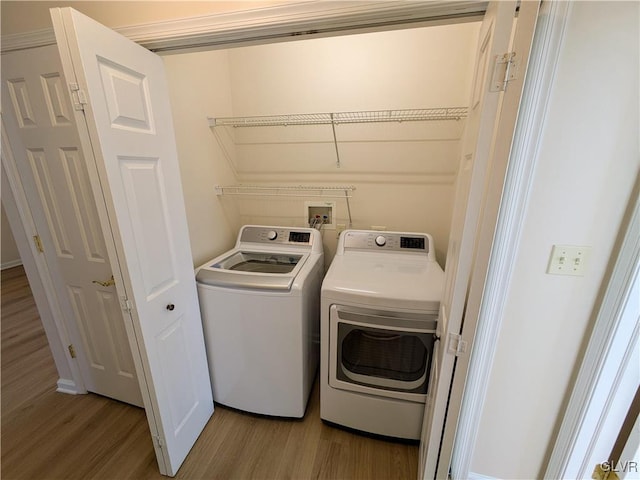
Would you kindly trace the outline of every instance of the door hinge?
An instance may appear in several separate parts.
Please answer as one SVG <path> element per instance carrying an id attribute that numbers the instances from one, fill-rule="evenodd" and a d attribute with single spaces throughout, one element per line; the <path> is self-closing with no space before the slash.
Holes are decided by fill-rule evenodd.
<path id="1" fill-rule="evenodd" d="M 34 235 L 33 238 L 36 249 L 41 253 L 44 253 L 44 250 L 42 242 L 40 237 L 38 236 L 40 235 Z"/>
<path id="2" fill-rule="evenodd" d="M 467 341 L 463 341 L 460 334 L 449 333 L 448 338 L 448 344 L 447 349 L 448 353 L 453 354 L 457 356 L 467 353 L 467 349 L 468 343 Z"/>
<path id="3" fill-rule="evenodd" d="M 74 346 L 71 344 L 67 346 L 69 347 L 68 348 L 71 358 L 76 358 L 76 354 Z"/>
<path id="4" fill-rule="evenodd" d="M 77 83 L 69 83 L 72 99 L 74 105 L 74 109 L 78 111 L 84 111 L 84 107 L 87 103 L 86 93 L 81 89 Z"/>
<path id="5" fill-rule="evenodd" d="M 131 312 L 132 308 L 131 302 L 129 301 L 127 297 L 120 297 L 121 301 L 121 308 L 126 311 L 129 312 Z"/>
<path id="6" fill-rule="evenodd" d="M 501 55 L 497 55 L 495 59 L 494 70 L 490 90 L 492 92 L 504 91 L 507 89 L 508 83 L 518 77 L 519 61 L 516 56 L 516 52 L 508 52 Z"/>
<path id="7" fill-rule="evenodd" d="M 158 448 L 162 448 L 164 446 L 164 442 L 162 440 L 160 436 L 156 435 L 152 435 L 153 440 L 156 444 Z"/>

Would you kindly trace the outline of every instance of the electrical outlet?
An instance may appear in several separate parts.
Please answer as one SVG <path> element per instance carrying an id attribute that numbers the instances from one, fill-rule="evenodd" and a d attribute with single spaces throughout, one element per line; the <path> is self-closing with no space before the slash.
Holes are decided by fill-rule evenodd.
<path id="1" fill-rule="evenodd" d="M 342 232 L 346 229 L 346 225 L 344 224 L 337 224 L 336 227 L 336 238 L 338 238 Z"/>
<path id="2" fill-rule="evenodd" d="M 553 245 L 546 273 L 558 275 L 583 276 L 585 273 L 589 255 L 591 248 L 587 246 Z"/>

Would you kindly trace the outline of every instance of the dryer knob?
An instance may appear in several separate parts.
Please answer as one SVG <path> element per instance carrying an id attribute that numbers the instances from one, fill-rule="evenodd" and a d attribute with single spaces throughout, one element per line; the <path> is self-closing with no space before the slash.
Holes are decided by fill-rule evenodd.
<path id="1" fill-rule="evenodd" d="M 271 230 L 271 231 L 268 232 L 267 235 L 268 240 L 274 240 L 276 239 L 278 235 L 276 231 Z"/>
<path id="2" fill-rule="evenodd" d="M 386 243 L 386 239 L 384 236 L 380 235 L 376 237 L 375 240 L 376 245 L 380 246 L 384 246 Z"/>

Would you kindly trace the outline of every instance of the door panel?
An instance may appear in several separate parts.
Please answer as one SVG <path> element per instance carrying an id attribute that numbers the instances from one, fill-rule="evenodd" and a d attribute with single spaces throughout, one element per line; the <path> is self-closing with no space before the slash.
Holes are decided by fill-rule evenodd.
<path id="1" fill-rule="evenodd" d="M 137 371 L 145 383 L 144 401 L 161 473 L 174 475 L 214 411 L 188 232 L 167 87 L 162 60 L 156 55 L 72 9 L 51 9 L 57 41 L 66 78 L 80 87 L 78 99 L 86 95 L 84 111 L 76 114 L 84 155 L 95 168 L 96 176 L 92 178 L 93 195 L 104 199 L 105 210 L 99 213 L 103 232 L 113 239 L 114 256 L 110 256 L 119 296 L 131 306 L 130 345 L 138 356 Z"/>
<path id="2" fill-rule="evenodd" d="M 20 128 L 31 127 L 37 126 L 26 83 L 25 78 L 19 78 L 15 79 L 11 79 L 6 82 L 9 92 L 12 106 L 13 106 L 18 124 Z M 3 101 L 3 105 L 7 105 L 7 102 Z"/>
<path id="3" fill-rule="evenodd" d="M 58 303 L 63 312 L 85 388 L 90 391 L 139 406 L 143 404 L 125 329 L 123 316 L 113 287 L 102 287 L 92 282 L 109 280 L 112 274 L 105 242 L 98 220 L 97 207 L 91 192 L 87 167 L 81 151 L 79 139 L 56 47 L 51 46 L 4 54 L 2 60 L 2 83 L 3 115 L 21 179 L 38 232 L 42 240 L 46 262 L 52 277 Z"/>
<path id="4" fill-rule="evenodd" d="M 123 323 L 108 321 L 115 315 L 121 313 L 121 308 L 117 296 L 112 292 L 105 289 L 95 292 L 102 307 L 102 320 L 106 328 L 105 328 L 111 340 L 107 344 L 111 349 L 111 355 L 115 362 L 115 368 L 118 375 L 127 378 L 136 378 L 134 363 L 131 351 L 128 342 L 116 341 L 113 339 L 126 339 L 127 335 Z"/>
<path id="5" fill-rule="evenodd" d="M 172 424 L 172 433 L 175 437 L 180 435 L 180 431 L 187 422 L 198 406 L 197 390 L 192 372 L 183 372 L 180 367 L 189 355 L 188 350 L 187 334 L 185 330 L 184 319 L 180 317 L 166 329 L 158 334 L 156 341 L 160 355 L 162 372 L 168 377 L 176 380 L 168 392 L 168 402 L 171 415 L 174 420 Z"/>
<path id="6" fill-rule="evenodd" d="M 508 51 L 516 12 L 516 1 L 490 2 L 484 17 L 479 36 L 475 62 L 475 72 L 469 99 L 470 109 L 463 136 L 461 153 L 445 272 L 445 282 L 441 306 L 439 330 L 442 344 L 438 349 L 438 357 L 435 361 L 439 368 L 434 386 L 433 404 L 425 409 L 420 452 L 420 478 L 447 478 L 453 443 L 442 436 L 446 426 L 457 424 L 457 414 L 452 418 L 447 418 L 453 374 L 456 368 L 456 360 L 455 341 L 450 338 L 450 334 L 460 334 L 465 310 L 478 239 L 481 209 L 489 193 L 485 190 L 493 163 L 492 157 L 503 92 L 489 92 L 495 59 Z M 469 328 L 476 319 L 465 319 L 465 328 Z M 505 137 L 510 142 L 510 137 L 505 130 Z M 460 373 L 463 379 L 466 375 L 466 371 Z"/>
<path id="7" fill-rule="evenodd" d="M 78 223 L 85 254 L 88 261 L 106 263 L 108 259 L 104 238 L 100 229 L 96 207 L 90 192 L 90 184 L 85 164 L 77 148 L 60 148 L 60 154 L 63 159 L 62 165 L 66 178 L 66 183 L 73 206 L 74 212 Z"/>
<path id="8" fill-rule="evenodd" d="M 111 128 L 119 128 L 128 131 L 155 134 L 152 123 L 153 117 L 150 110 L 148 85 L 145 76 L 126 67 L 114 63 L 104 58 L 98 57 L 100 74 L 104 87 L 104 92 Z"/>
<path id="9" fill-rule="evenodd" d="M 95 369 L 104 370 L 104 357 L 101 346 L 101 337 L 99 333 L 93 324 L 81 324 L 80 327 L 83 342 L 86 347 L 87 357 L 91 367 Z M 76 318 L 87 317 L 89 314 L 84 293 L 82 288 L 72 286 L 68 286 L 69 296 Z"/>
<path id="10" fill-rule="evenodd" d="M 73 260 L 74 257 L 67 233 L 67 227 L 64 223 L 63 219 L 61 202 L 54 186 L 58 181 L 53 179 L 49 167 L 49 160 L 43 148 L 30 148 L 27 151 L 32 174 L 36 184 L 40 202 L 42 204 L 47 221 L 49 230 L 52 236 L 58 257 Z M 58 192 L 64 194 L 64 189 L 59 189 Z"/>
<path id="11" fill-rule="evenodd" d="M 54 126 L 71 126 L 72 122 L 71 115 L 68 106 L 68 101 L 66 98 L 66 89 L 60 73 L 55 72 L 53 73 L 43 74 L 41 78 L 45 100 L 48 110 L 51 124 Z"/>
<path id="12" fill-rule="evenodd" d="M 169 230 L 170 220 L 170 213 L 167 208 L 163 194 L 163 188 L 164 180 L 161 169 L 161 163 L 159 158 L 147 158 L 119 157 L 120 168 L 124 192 L 136 247 L 137 261 L 145 288 L 146 300 L 148 301 L 172 288 L 179 281 L 176 277 L 175 266 L 176 253 L 173 247 Z M 158 257 L 167 257 L 167 261 L 157 262 Z"/>

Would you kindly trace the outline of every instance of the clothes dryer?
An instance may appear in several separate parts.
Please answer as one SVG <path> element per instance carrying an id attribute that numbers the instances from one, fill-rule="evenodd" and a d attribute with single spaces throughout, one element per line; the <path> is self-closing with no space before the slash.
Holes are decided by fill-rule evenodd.
<path id="1" fill-rule="evenodd" d="M 321 417 L 324 421 L 366 432 L 404 439 L 419 439 L 426 400 L 430 399 L 432 362 L 438 341 L 437 332 L 439 307 L 443 287 L 444 273 L 436 261 L 432 238 L 429 234 L 346 230 L 340 236 L 336 255 L 323 281 L 321 297 Z"/>

